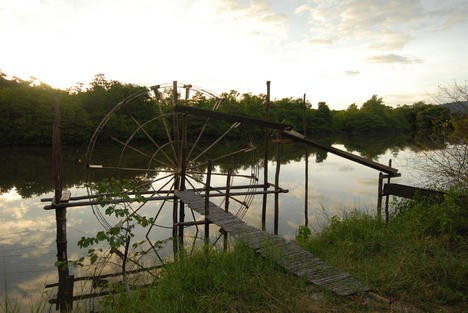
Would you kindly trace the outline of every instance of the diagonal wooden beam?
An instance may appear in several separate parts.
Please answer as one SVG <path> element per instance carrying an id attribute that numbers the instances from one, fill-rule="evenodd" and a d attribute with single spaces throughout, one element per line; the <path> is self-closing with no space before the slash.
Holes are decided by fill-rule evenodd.
<path id="1" fill-rule="evenodd" d="M 382 164 L 342 150 L 329 146 L 319 143 L 293 130 L 283 130 L 282 132 L 287 136 L 296 140 L 321 149 L 347 159 L 388 174 L 393 176 L 399 176 L 398 169 L 387 166 Z"/>

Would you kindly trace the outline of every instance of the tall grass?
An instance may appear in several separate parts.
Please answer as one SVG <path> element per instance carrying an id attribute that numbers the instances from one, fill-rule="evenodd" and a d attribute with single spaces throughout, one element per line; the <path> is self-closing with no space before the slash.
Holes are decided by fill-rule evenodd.
<path id="1" fill-rule="evenodd" d="M 52 311 L 51 306 L 47 303 L 47 299 L 42 297 L 39 299 L 33 300 L 27 306 L 27 302 L 23 299 L 17 298 L 12 298 L 5 296 L 2 300 L 0 304 L 0 313 L 21 313 L 25 312 L 36 313 L 43 313 Z"/>
<path id="2" fill-rule="evenodd" d="M 312 235 L 308 229 L 301 228 L 297 237 L 299 244 L 337 267 L 348 271 L 374 288 L 382 294 L 393 299 L 410 303 L 430 312 L 435 308 L 456 307 L 464 307 L 468 300 L 468 211 L 466 205 L 466 193 L 462 194 L 453 191 L 447 195 L 442 203 L 425 199 L 397 202 L 392 218 L 388 224 L 380 222 L 377 218 L 357 212 L 351 213 L 342 218 L 333 217 L 329 225 L 320 234 Z"/>
<path id="3" fill-rule="evenodd" d="M 13 300 L 8 297 L 8 295 L 5 295 L 4 299 L 2 299 L 2 301 L 0 304 L 0 312 L 11 313 L 19 312 L 19 307 L 16 301 Z"/>
<path id="4" fill-rule="evenodd" d="M 236 246 L 229 254 L 221 251 L 201 251 L 190 257 L 182 258 L 164 268 L 160 277 L 151 288 L 134 291 L 129 294 L 122 293 L 114 296 L 107 297 L 103 304 L 105 311 L 130 312 L 300 312 L 302 307 L 300 295 L 308 292 L 303 282 L 278 270 L 272 262 L 258 257 L 253 250 L 243 246 Z"/>

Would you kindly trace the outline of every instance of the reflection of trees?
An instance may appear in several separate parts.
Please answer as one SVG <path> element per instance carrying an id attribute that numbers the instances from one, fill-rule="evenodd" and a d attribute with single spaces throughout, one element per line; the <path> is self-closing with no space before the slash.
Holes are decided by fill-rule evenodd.
<path id="1" fill-rule="evenodd" d="M 22 148 L 0 148 L 0 161 L 2 165 L 2 175 L 0 175 L 0 192 L 6 192 L 15 187 L 22 197 L 29 197 L 42 194 L 53 190 L 53 182 L 51 152 L 49 148 L 37 147 L 24 147 Z M 319 142 L 330 145 L 334 143 L 343 144 L 350 151 L 355 151 L 368 158 L 375 159 L 389 149 L 396 152 L 408 147 L 415 152 L 427 149 L 413 141 L 410 136 L 382 134 L 374 136 L 350 136 L 313 138 Z M 81 185 L 89 181 L 97 181 L 107 177 L 122 177 L 122 172 L 109 170 L 91 171 L 84 170 L 84 154 L 85 148 L 68 146 L 63 150 L 64 160 L 64 169 L 63 184 L 65 188 Z M 257 148 L 255 153 L 240 153 L 215 163 L 225 172 L 231 166 L 234 171 L 247 170 L 253 162 L 262 162 L 264 151 L 263 142 L 260 138 L 254 143 Z M 283 144 L 281 159 L 281 164 L 287 164 L 292 161 L 299 162 L 304 156 L 304 145 L 297 143 Z M 218 156 L 234 151 L 245 146 L 245 141 L 226 140 L 218 145 L 207 156 L 213 155 Z M 108 146 L 103 146 L 95 151 L 98 160 L 102 160 L 104 164 L 106 159 L 121 153 L 119 148 Z M 327 152 L 314 148 L 309 148 L 310 157 L 315 155 L 316 162 L 323 162 L 327 157 Z M 131 165 L 140 162 L 141 155 L 129 153 L 123 163 Z M 142 173 L 136 172 L 127 172 L 125 178 L 142 179 Z M 270 144 L 270 160 L 275 160 L 275 144 Z M 206 171 L 206 166 L 202 166 L 196 170 L 202 172 Z M 207 145 L 210 143 L 202 143 L 202 147 Z M 151 147 L 144 147 L 141 149 L 151 149 Z M 427 147 L 433 149 L 438 147 Z"/>
<path id="2" fill-rule="evenodd" d="M 378 156 L 384 154 L 389 148 L 393 151 L 398 151 L 404 149 L 404 148 L 413 144 L 413 140 L 411 136 L 406 134 L 397 134 L 390 132 L 375 132 L 377 133 L 355 134 L 338 137 L 336 143 L 343 144 L 348 151 L 352 152 L 356 151 L 366 158 L 374 160 L 378 158 Z"/>
<path id="3" fill-rule="evenodd" d="M 35 194 L 42 194 L 53 190 L 53 178 L 51 152 L 51 148 L 35 147 L 9 148 L 3 147 L 0 150 L 0 161 L 2 165 L 2 173 L 0 176 L 0 192 L 5 192 L 15 187 L 21 196 L 27 198 Z M 64 186 L 69 187 L 83 182 L 83 165 L 80 163 L 83 149 L 72 147 L 67 147 L 64 151 Z"/>
<path id="4" fill-rule="evenodd" d="M 320 163 L 324 161 L 325 159 L 326 161 L 327 156 L 327 152 L 323 150 L 319 150 L 317 151 L 316 151 L 315 155 L 316 163 Z"/>

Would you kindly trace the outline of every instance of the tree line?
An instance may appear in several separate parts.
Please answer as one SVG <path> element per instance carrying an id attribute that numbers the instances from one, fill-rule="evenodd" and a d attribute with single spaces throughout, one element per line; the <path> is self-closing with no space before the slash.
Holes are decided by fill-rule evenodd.
<path id="1" fill-rule="evenodd" d="M 60 101 L 62 116 L 62 141 L 66 144 L 86 144 L 100 121 L 115 104 L 143 88 L 135 84 L 130 84 L 108 79 L 102 74 L 97 74 L 88 87 L 81 84 L 67 90 L 57 90 L 43 83 L 37 83 L 16 78 L 7 78 L 6 74 L 0 72 L 0 145 L 50 145 L 53 120 L 53 107 L 56 97 Z M 315 109 L 308 101 L 304 104 L 302 98 L 287 98 L 271 101 L 270 117 L 272 121 L 290 124 L 294 129 L 303 132 L 304 112 L 307 119 L 307 132 L 311 135 L 349 133 L 356 134 L 386 132 L 399 132 L 410 133 L 423 138 L 437 134 L 445 135 L 454 131 L 460 123 L 460 117 L 454 116 L 445 106 L 426 104 L 422 102 L 395 107 L 387 106 L 381 97 L 374 95 L 360 106 L 353 103 L 345 110 L 331 110 L 327 103 L 320 101 Z M 104 131 L 115 137 L 125 138 L 136 128 L 133 120 L 146 121 L 148 117 L 171 111 L 172 102 L 168 101 L 157 101 L 147 95 L 126 104 L 125 110 L 117 112 Z M 218 111 L 254 117 L 264 118 L 265 95 L 242 94 L 232 90 L 221 95 L 224 99 Z M 214 100 L 205 97 L 200 93 L 194 96 L 197 107 L 211 109 Z M 148 130 L 156 138 L 165 136 L 162 123 L 153 123 Z M 205 134 L 214 136 L 219 135 L 221 122 L 208 124 Z M 242 130 L 230 132 L 231 137 L 242 136 Z M 260 128 L 253 132 L 258 135 L 264 134 Z M 194 118 L 192 122 L 196 124 L 198 119 Z"/>

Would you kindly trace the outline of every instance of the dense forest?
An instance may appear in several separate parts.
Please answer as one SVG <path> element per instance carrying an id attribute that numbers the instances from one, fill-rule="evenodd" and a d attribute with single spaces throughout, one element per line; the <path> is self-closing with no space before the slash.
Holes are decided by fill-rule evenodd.
<path id="1" fill-rule="evenodd" d="M 97 74 L 88 87 L 81 84 L 67 90 L 57 90 L 45 84 L 13 78 L 7 78 L 6 74 L 0 72 L 0 145 L 6 146 L 37 145 L 50 145 L 54 114 L 53 106 L 57 98 L 60 102 L 62 114 L 62 139 L 65 144 L 86 144 L 94 130 L 106 113 L 118 102 L 144 87 L 108 79 L 102 74 Z M 372 97 L 360 106 L 353 103 L 345 110 L 331 110 L 327 103 L 319 102 L 316 109 L 310 103 L 306 103 L 308 134 L 367 134 L 381 132 L 411 134 L 420 138 L 426 138 L 436 134 L 444 136 L 457 130 L 466 122 L 466 116 L 451 114 L 449 108 L 439 105 L 432 105 L 419 102 L 409 105 L 401 105 L 395 108 L 385 105 L 384 100 L 376 95 Z M 221 95 L 224 100 L 218 111 L 245 115 L 260 118 L 264 118 L 265 95 L 240 94 L 234 90 Z M 303 128 L 304 105 L 301 98 L 285 98 L 271 101 L 271 120 L 292 125 L 294 129 L 302 132 Z M 147 95 L 127 104 L 126 109 L 138 120 L 146 120 L 150 117 L 171 110 L 171 101 L 157 101 Z M 126 138 L 135 126 L 128 116 L 118 112 L 115 119 L 108 126 L 107 131 L 117 137 Z M 202 108 L 211 108 L 214 100 L 206 98 L 200 94 L 193 103 Z M 218 135 L 218 124 L 223 122 L 210 123 L 206 133 L 210 135 Z M 155 138 L 164 136 L 162 127 L 153 126 L 150 130 Z M 230 136 L 239 136 L 241 131 L 233 131 Z M 260 127 L 256 134 L 262 134 Z"/>

